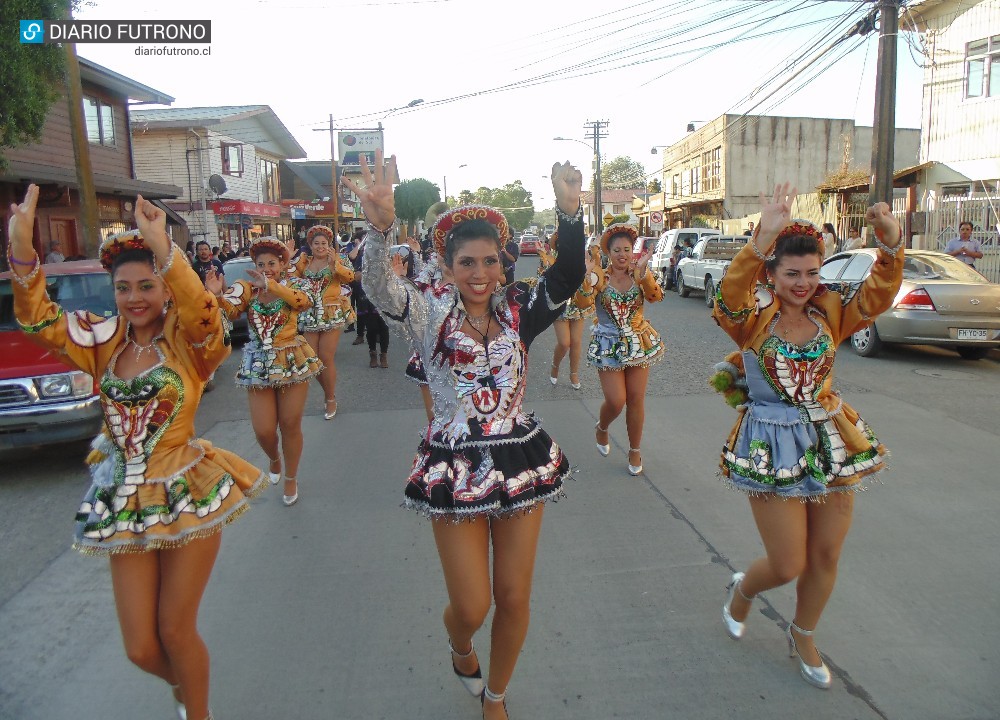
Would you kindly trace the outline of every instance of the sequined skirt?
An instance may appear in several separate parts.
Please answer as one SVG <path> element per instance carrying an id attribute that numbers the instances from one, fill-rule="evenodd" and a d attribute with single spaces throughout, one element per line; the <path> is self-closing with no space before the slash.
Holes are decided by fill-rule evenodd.
<path id="1" fill-rule="evenodd" d="M 665 348 L 662 339 L 646 321 L 638 331 L 629 326 L 622 329 L 599 324 L 594 326 L 591 340 L 588 347 L 587 363 L 599 370 L 621 370 L 627 367 L 646 366 L 652 365 L 662 359 Z"/>
<path id="2" fill-rule="evenodd" d="M 847 403 L 839 403 L 834 412 L 815 420 L 804 419 L 798 407 L 785 403 L 754 403 L 742 408 L 740 418 L 726 442 L 721 456 L 721 473 L 729 487 L 753 494 L 772 494 L 787 498 L 820 499 L 829 492 L 863 489 L 862 479 L 884 469 L 887 452 L 868 424 Z"/>
<path id="3" fill-rule="evenodd" d="M 248 508 L 247 501 L 268 486 L 266 474 L 233 453 L 214 447 L 206 441 L 198 441 L 205 453 L 195 464 L 165 478 L 153 479 L 142 478 L 137 482 L 127 476 L 109 484 L 93 484 L 85 496 L 76 515 L 75 549 L 89 555 L 106 555 L 170 549 L 219 531 Z"/>
<path id="4" fill-rule="evenodd" d="M 296 336 L 295 342 L 278 348 L 261 346 L 258 342 L 252 339 L 244 345 L 242 361 L 236 375 L 236 385 L 244 387 L 279 387 L 306 381 L 323 371 L 323 365 L 310 345 L 300 336 Z"/>
<path id="5" fill-rule="evenodd" d="M 559 497 L 562 493 L 563 480 L 570 471 L 568 461 L 559 447 L 534 420 L 527 426 L 517 424 L 509 435 L 493 436 L 486 440 L 457 443 L 454 449 L 441 439 L 440 433 L 421 441 L 405 489 L 404 505 L 432 517 L 449 517 L 456 520 L 485 515 L 503 516 L 529 508 L 538 503 Z"/>

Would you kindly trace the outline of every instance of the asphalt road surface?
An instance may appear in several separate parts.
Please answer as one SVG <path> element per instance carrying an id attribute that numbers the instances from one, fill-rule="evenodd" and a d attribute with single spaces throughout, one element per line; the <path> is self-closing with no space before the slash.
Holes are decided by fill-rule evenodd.
<path id="1" fill-rule="evenodd" d="M 555 388 L 547 382 L 554 335 L 545 332 L 532 347 L 528 401 L 578 469 L 564 500 L 547 508 L 535 583 L 532 626 L 508 695 L 512 718 L 889 718 L 896 720 L 1000 717 L 999 537 L 996 457 L 1000 366 L 996 359 L 967 362 L 948 350 L 898 346 L 877 359 L 860 359 L 845 345 L 837 357 L 836 385 L 871 424 L 892 452 L 890 471 L 859 497 L 836 588 L 816 637 L 836 677 L 828 693 L 806 686 L 785 651 L 782 630 L 793 612 L 794 587 L 776 589 L 754 604 L 746 637 L 736 644 L 724 635 L 719 615 L 728 576 L 761 553 L 746 501 L 715 479 L 718 451 L 735 415 L 705 383 L 713 364 L 734 348 L 696 294 L 685 300 L 670 292 L 647 316 L 665 336 L 669 352 L 650 374 L 642 477 L 627 476 L 623 418 L 612 427 L 612 454 L 603 460 L 594 449 L 592 430 L 601 399 L 596 374 L 585 368 L 581 391 L 569 388 L 567 364 Z M 353 346 L 348 333 L 337 352 L 339 416 L 324 423 L 320 388 L 310 389 L 299 505 L 285 509 L 271 490 L 229 530 L 203 605 L 200 625 L 213 657 L 213 704 L 216 718 L 477 718 L 480 709 L 451 676 L 440 613 L 445 599 L 427 521 L 399 509 L 402 486 L 423 417 L 419 393 L 402 375 L 407 353 L 395 335 L 390 342 L 388 370 L 369 368 L 367 346 Z M 88 482 L 79 445 L 0 453 L 0 718 L 22 720 L 171 718 L 168 688 L 128 664 L 122 652 L 105 561 L 80 556 L 69 549 L 73 514 Z M 260 464 L 264 461 L 248 425 L 245 393 L 230 383 L 239 351 L 228 359 L 199 411 L 198 433 Z M 533 275 L 535 258 L 522 258 L 517 276 Z M 475 638 L 485 663 L 490 638 L 485 630 Z"/>

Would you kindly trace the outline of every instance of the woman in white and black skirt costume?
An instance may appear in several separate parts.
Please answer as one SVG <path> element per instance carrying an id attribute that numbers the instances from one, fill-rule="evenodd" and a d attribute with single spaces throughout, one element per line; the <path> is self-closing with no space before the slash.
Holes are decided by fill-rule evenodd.
<path id="1" fill-rule="evenodd" d="M 430 516 L 450 599 L 444 613 L 454 670 L 469 691 L 482 698 L 484 718 L 506 718 L 505 693 L 528 629 L 530 590 L 544 502 L 561 494 L 562 480 L 570 472 L 567 459 L 533 416 L 521 409 L 527 382 L 527 352 L 532 340 L 562 314 L 564 304 L 582 283 L 585 271 L 580 172 L 567 163 L 552 166 L 562 252 L 543 277 L 502 287 L 503 271 L 500 252 L 510 233 L 502 212 L 483 206 L 465 206 L 442 213 L 431 231 L 434 243 L 453 279 L 453 284 L 423 287 L 396 275 L 391 269 L 386 239 L 396 222 L 392 185 L 394 157 L 386 170 L 381 153 L 377 153 L 374 176 L 363 163 L 364 189 L 347 180 L 343 182 L 359 196 L 369 224 L 363 274 L 364 289 L 386 319 L 400 327 L 412 345 L 419 347 L 434 402 L 434 419 L 423 434 L 405 490 L 405 504 Z M 471 639 L 484 622 L 491 605 L 491 580 L 495 608 L 488 680 L 484 682 Z M 490 576 L 490 543 L 493 549 L 493 572 Z"/>

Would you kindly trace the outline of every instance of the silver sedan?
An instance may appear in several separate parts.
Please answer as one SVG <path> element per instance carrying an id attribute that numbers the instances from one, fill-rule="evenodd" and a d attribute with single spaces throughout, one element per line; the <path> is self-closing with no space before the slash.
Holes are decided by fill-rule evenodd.
<path id="1" fill-rule="evenodd" d="M 877 355 L 883 343 L 902 343 L 953 347 L 964 359 L 978 359 L 984 357 L 990 349 L 1000 347 L 1000 286 L 989 282 L 985 277 L 959 260 L 940 252 L 907 250 L 901 288 L 889 309 L 877 318 L 873 325 L 852 335 L 850 344 L 859 355 L 869 358 Z M 863 248 L 836 254 L 823 264 L 820 278 L 827 283 L 858 284 L 867 277 L 877 255 L 874 249 Z"/>

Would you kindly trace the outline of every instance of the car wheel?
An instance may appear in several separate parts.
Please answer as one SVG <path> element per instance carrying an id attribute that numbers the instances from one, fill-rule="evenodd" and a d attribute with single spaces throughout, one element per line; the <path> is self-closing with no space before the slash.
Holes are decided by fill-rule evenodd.
<path id="1" fill-rule="evenodd" d="M 851 336 L 851 344 L 854 350 L 859 356 L 866 357 L 876 357 L 881 349 L 882 343 L 879 337 L 875 326 L 871 325 L 858 331 Z"/>
<path id="2" fill-rule="evenodd" d="M 678 273 L 677 279 L 676 284 L 677 282 L 676 288 L 678 293 L 681 297 L 686 298 L 690 295 L 690 289 L 685 286 L 683 275 Z"/>
<path id="3" fill-rule="evenodd" d="M 705 285 L 705 300 L 706 306 L 710 309 L 714 307 L 715 287 L 711 278 L 706 278 Z"/>
<path id="4" fill-rule="evenodd" d="M 982 359 L 988 355 L 989 348 L 973 346 L 958 346 L 956 349 L 958 353 L 963 359 L 970 360 L 977 360 Z"/>

